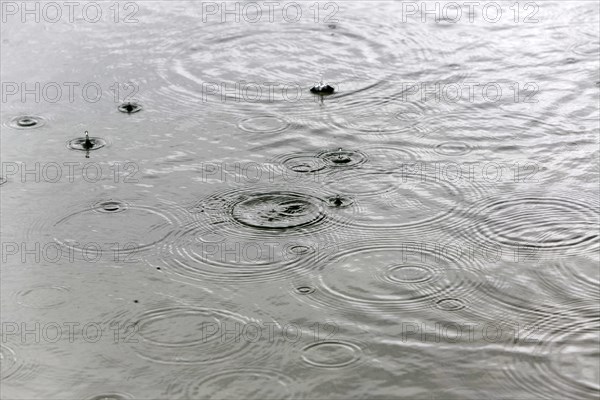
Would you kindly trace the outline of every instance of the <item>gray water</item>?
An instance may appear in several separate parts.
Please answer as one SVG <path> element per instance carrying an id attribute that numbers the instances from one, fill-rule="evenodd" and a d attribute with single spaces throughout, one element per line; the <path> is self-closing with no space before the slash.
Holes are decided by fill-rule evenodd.
<path id="1" fill-rule="evenodd" d="M 75 6 L 72 20 L 64 2 L 53 8 L 38 2 L 39 14 L 24 16 L 21 3 L 3 3 L 2 48 L 1 320 L 1 396 L 7 399 L 169 398 L 278 399 L 282 398 L 595 399 L 600 395 L 599 145 L 600 7 L 596 1 L 500 2 L 502 15 L 486 2 L 458 14 L 451 4 L 438 3 L 438 13 L 424 14 L 421 2 L 282 2 L 269 17 L 269 5 L 228 4 L 230 15 L 217 3 L 140 1 L 127 3 L 98 2 L 102 17 L 94 23 L 96 7 Z M 321 81 L 336 87 L 334 95 L 316 96 L 308 90 Z M 117 107 L 130 100 L 142 108 L 125 114 Z M 86 152 L 83 147 L 86 130 L 96 146 Z"/>

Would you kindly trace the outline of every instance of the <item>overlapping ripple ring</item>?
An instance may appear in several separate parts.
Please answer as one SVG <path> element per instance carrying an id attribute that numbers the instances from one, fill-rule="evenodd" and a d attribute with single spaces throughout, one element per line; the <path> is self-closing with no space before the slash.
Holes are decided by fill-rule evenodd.
<path id="1" fill-rule="evenodd" d="M 207 375 L 184 375 L 173 382 L 166 388 L 166 394 L 171 398 L 183 396 L 192 399 L 200 398 L 207 399 L 270 399 L 290 399 L 299 398 L 300 388 L 294 378 L 280 371 L 258 367 L 245 367 L 247 368 L 229 369 L 211 373 Z"/>
<path id="2" fill-rule="evenodd" d="M 354 101 L 342 101 L 342 108 L 359 109 L 374 105 L 374 99 L 379 98 L 388 101 L 399 93 L 383 94 L 386 90 L 395 89 L 393 82 L 400 80 L 397 69 L 393 68 L 402 53 L 402 63 L 406 68 L 416 67 L 439 54 L 429 46 L 435 45 L 436 41 L 416 30 L 402 35 L 402 40 L 395 40 L 385 33 L 396 28 L 383 17 L 375 30 L 361 19 L 348 16 L 351 20 L 343 24 L 330 26 L 301 23 L 295 24 L 269 24 L 262 20 L 249 25 L 250 29 L 242 36 L 228 24 L 211 24 L 211 29 L 200 37 L 197 29 L 187 28 L 192 25 L 194 20 L 190 19 L 190 24 L 182 23 L 185 28 L 177 34 L 166 38 L 155 50 L 162 58 L 157 72 L 166 82 L 159 94 L 173 99 L 184 108 L 191 107 L 198 102 L 200 97 L 212 106 L 227 109 L 233 113 L 240 102 L 255 103 L 258 108 L 268 103 L 271 109 L 283 103 L 287 113 L 306 115 L 314 114 L 315 98 L 307 89 L 320 77 L 335 84 L 339 83 L 340 95 Z M 257 101 L 247 97 L 240 91 L 232 90 L 235 84 L 260 84 L 266 81 L 279 85 L 270 97 L 265 96 L 266 88 L 262 88 L 262 96 Z M 289 108 L 290 101 L 281 92 L 281 88 L 290 83 L 298 83 L 304 90 L 301 100 L 295 103 L 296 107 Z M 319 43 L 319 46 L 305 46 L 297 37 L 301 37 L 308 43 Z M 371 9 L 367 12 L 388 15 L 384 9 L 375 10 Z M 219 85 L 226 85 L 230 91 L 224 94 Z M 219 46 L 220 52 L 209 51 L 212 46 Z M 231 62 L 231 54 L 236 54 L 236 63 Z M 292 57 L 280 57 L 281 51 Z M 358 65 L 354 62 L 358 57 L 362 60 Z M 326 45 L 329 51 L 321 51 Z"/>
<path id="3" fill-rule="evenodd" d="M 577 255 L 562 259 L 554 260 L 550 266 L 542 269 L 536 269 L 535 271 L 541 283 L 554 293 L 564 295 L 566 294 L 577 298 L 588 297 L 595 299 L 600 298 L 600 273 L 597 259 Z M 566 286 L 565 282 L 570 282 Z"/>
<path id="4" fill-rule="evenodd" d="M 597 201 L 583 196 L 577 199 L 562 197 L 550 197 L 533 194 L 528 196 L 505 198 L 494 198 L 486 199 L 468 211 L 477 223 L 466 233 L 475 233 L 482 240 L 513 248 L 521 246 L 540 250 L 569 251 L 591 252 L 598 248 L 599 211 Z"/>
<path id="5" fill-rule="evenodd" d="M 535 347 L 532 354 L 516 352 L 513 361 L 504 370 L 507 376 L 507 383 L 515 385 L 528 391 L 537 396 L 541 395 L 554 398 L 579 399 L 597 399 L 600 394 L 600 387 L 598 383 L 598 376 L 600 369 L 597 361 L 600 354 L 597 344 L 600 338 L 600 320 L 597 315 L 592 318 L 569 323 L 545 332 L 543 327 L 538 335 L 529 339 Z"/>
<path id="6" fill-rule="evenodd" d="M 490 278 L 486 276 L 477 264 L 468 265 L 465 260 L 450 252 L 441 251 L 434 243 L 419 243 L 413 242 L 399 243 L 387 240 L 354 242 L 325 261 L 327 266 L 318 276 L 314 276 L 316 290 L 309 296 L 303 296 L 301 301 L 315 302 L 328 309 L 334 309 L 350 312 L 362 311 L 373 312 L 435 308 L 450 311 L 464 308 L 472 301 L 485 295 L 485 286 L 491 284 Z"/>
<path id="7" fill-rule="evenodd" d="M 261 320 L 245 316 L 229 310 L 191 305 L 174 305 L 161 307 L 148 310 L 128 321 L 119 320 L 120 325 L 132 323 L 136 326 L 136 336 L 137 342 L 131 343 L 132 350 L 140 357 L 156 363 L 179 365 L 214 364 L 234 359 L 239 360 L 247 357 L 256 361 L 268 357 L 273 352 L 278 351 L 278 346 L 265 346 L 264 333 L 260 331 L 261 337 L 256 341 L 255 330 L 248 334 L 247 327 L 251 326 L 262 328 Z"/>
<path id="8" fill-rule="evenodd" d="M 38 373 L 40 369 L 40 365 L 30 358 L 23 356 L 23 347 L 17 343 L 13 343 L 10 341 L 4 341 L 0 346 L 0 377 L 3 382 L 10 382 L 14 384 L 27 382 L 32 376 Z"/>
<path id="9" fill-rule="evenodd" d="M 423 174 L 409 172 L 401 165 L 398 169 L 389 171 L 375 168 L 364 168 L 351 172 L 332 175 L 327 182 L 331 188 L 347 195 L 368 198 L 372 205 L 363 203 L 363 212 L 356 214 L 350 222 L 351 226 L 366 230 L 405 229 L 416 230 L 423 232 L 432 229 L 439 223 L 453 216 L 461 207 L 465 196 L 472 196 L 479 197 L 483 188 L 469 182 L 464 183 L 465 188 L 461 187 L 456 183 L 446 179 L 440 179 Z"/>
<path id="10" fill-rule="evenodd" d="M 103 256 L 105 260 L 114 259 L 123 261 L 151 248 L 171 235 L 180 224 L 184 217 L 179 209 L 163 203 L 160 207 L 129 203 L 117 200 L 104 200 L 86 208 L 70 213 L 52 224 L 53 240 L 65 249 L 63 255 L 67 254 L 72 258 L 98 261 Z M 90 228 L 84 232 L 94 232 L 89 238 L 82 234 L 75 235 L 74 232 L 79 231 L 86 226 Z M 122 238 L 115 234 L 115 226 L 120 226 L 118 233 L 130 233 Z M 110 218 L 114 220 L 109 224 Z"/>
<path id="11" fill-rule="evenodd" d="M 148 262 L 153 265 L 158 262 L 162 271 L 171 275 L 173 279 L 197 282 L 212 281 L 219 282 L 235 280 L 236 284 L 286 279 L 294 276 L 303 275 L 320 265 L 322 259 L 336 251 L 337 247 L 333 239 L 325 235 L 312 236 L 308 234 L 300 234 L 289 237 L 283 236 L 249 237 L 231 236 L 217 225 L 212 227 L 192 225 L 187 229 L 181 230 L 168 241 L 161 243 L 158 248 L 158 257 L 149 255 Z"/>
<path id="12" fill-rule="evenodd" d="M 357 135 L 373 136 L 386 138 L 399 135 L 409 133 L 414 137 L 425 137 L 433 133 L 438 129 L 435 125 L 428 122 L 431 118 L 438 118 L 435 116 L 419 116 L 416 114 L 399 114 L 394 112 L 369 112 L 364 114 L 344 115 L 333 115 L 329 122 L 330 126 L 335 130 L 356 132 Z M 401 115 L 403 119 L 397 118 Z"/>
<path id="13" fill-rule="evenodd" d="M 215 193 L 199 201 L 188 209 L 199 223 L 206 227 L 213 228 L 218 227 L 223 234 L 244 239 L 258 238 L 263 239 L 270 237 L 277 239 L 283 235 L 287 238 L 305 234 L 315 235 L 336 233 L 338 229 L 346 225 L 346 221 L 330 211 L 326 199 L 334 193 L 332 191 L 316 189 L 310 186 L 297 186 L 297 190 L 289 190 L 282 186 L 275 185 L 271 186 L 257 186 L 233 189 Z"/>

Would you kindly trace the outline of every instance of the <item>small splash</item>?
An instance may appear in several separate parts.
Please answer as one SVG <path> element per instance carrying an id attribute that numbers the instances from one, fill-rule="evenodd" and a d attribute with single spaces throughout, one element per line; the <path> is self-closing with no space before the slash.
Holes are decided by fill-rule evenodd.
<path id="1" fill-rule="evenodd" d="M 314 224 L 325 217 L 319 199 L 298 193 L 286 192 L 276 192 L 266 194 L 259 194 L 244 198 L 233 206 L 231 211 L 234 219 L 240 223 L 249 226 L 259 228 L 284 229 Z"/>
<path id="2" fill-rule="evenodd" d="M 103 201 L 96 204 L 93 208 L 95 211 L 103 213 L 116 213 L 125 211 L 128 207 L 126 203 L 120 201 L 112 200 L 107 201 Z"/>
<path id="3" fill-rule="evenodd" d="M 329 165 L 336 167 L 347 167 L 356 166 L 366 162 L 367 158 L 362 152 L 353 150 L 344 150 L 340 148 L 336 151 L 325 151 L 317 155 Z"/>
<path id="4" fill-rule="evenodd" d="M 136 103 L 127 102 L 120 105 L 119 105 L 118 109 L 120 112 L 129 114 L 136 113 L 142 110 L 142 106 Z"/>
<path id="5" fill-rule="evenodd" d="M 310 90 L 311 93 L 321 95 L 329 95 L 334 93 L 335 91 L 334 87 L 331 86 L 327 84 L 323 84 L 321 81 L 318 85 L 313 86 Z"/>
<path id="6" fill-rule="evenodd" d="M 338 195 L 327 198 L 326 200 L 329 206 L 338 208 L 342 208 L 347 207 L 353 204 L 354 202 L 353 198 Z"/>
<path id="7" fill-rule="evenodd" d="M 318 343 L 312 344 L 302 349 L 303 354 L 302 357 L 303 361 L 313 366 L 324 368 L 341 368 L 349 365 L 359 360 L 362 352 L 360 348 L 353 343 L 342 341 L 324 341 Z"/>
<path id="8" fill-rule="evenodd" d="M 98 137 L 90 137 L 87 130 L 85 132 L 85 137 L 81 137 L 71 140 L 67 143 L 67 147 L 72 150 L 83 151 L 87 152 L 99 149 L 106 146 L 107 142 L 103 139 Z"/>
<path id="9" fill-rule="evenodd" d="M 25 115 L 27 116 L 20 116 L 12 118 L 10 122 L 9 121 L 9 126 L 16 129 L 29 129 L 38 128 L 44 125 L 46 121 L 42 118 L 37 116 Z"/>

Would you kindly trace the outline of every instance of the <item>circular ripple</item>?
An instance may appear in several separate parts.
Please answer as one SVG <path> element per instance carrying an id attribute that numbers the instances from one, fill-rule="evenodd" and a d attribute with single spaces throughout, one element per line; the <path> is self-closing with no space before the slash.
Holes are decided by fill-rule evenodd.
<path id="1" fill-rule="evenodd" d="M 54 308 L 64 304 L 67 302 L 70 290 L 68 288 L 60 286 L 39 286 L 20 291 L 16 294 L 18 303 L 24 306 L 32 308 L 43 309 Z"/>
<path id="2" fill-rule="evenodd" d="M 213 229 L 217 224 L 222 226 L 218 229 L 228 236 L 244 239 L 260 237 L 265 239 L 269 234 L 275 238 L 282 238 L 279 234 L 285 232 L 286 236 L 302 233 L 304 235 L 309 231 L 315 233 L 330 229 L 345 222 L 339 219 L 337 213 L 327 213 L 331 208 L 327 206 L 326 196 L 330 194 L 322 190 L 316 191 L 307 186 L 301 187 L 302 191 L 277 190 L 278 186 L 265 186 L 263 187 L 242 188 L 213 194 L 191 206 L 189 210 L 198 222 L 208 230 Z"/>
<path id="3" fill-rule="evenodd" d="M 325 161 L 314 154 L 306 153 L 297 153 L 295 154 L 283 155 L 275 158 L 274 162 L 282 165 L 293 172 L 301 174 L 309 174 L 324 170 L 328 165 Z"/>
<path id="4" fill-rule="evenodd" d="M 89 137 L 89 141 L 90 141 L 93 147 L 86 147 L 85 145 L 86 141 L 86 137 L 82 137 L 74 139 L 67 141 L 67 148 L 72 150 L 83 151 L 92 151 L 97 150 L 106 146 L 107 142 L 103 139 L 98 137 Z"/>
<path id="5" fill-rule="evenodd" d="M 456 311 L 462 309 L 466 307 L 465 303 L 462 300 L 458 299 L 450 298 L 447 298 L 439 300 L 436 303 L 436 307 L 444 311 Z"/>
<path id="6" fill-rule="evenodd" d="M 447 180 L 429 176 L 424 173 L 409 173 L 402 167 L 391 171 L 368 168 L 364 168 L 348 173 L 332 175 L 326 182 L 329 188 L 338 192 L 361 198 L 368 198 L 370 201 L 361 201 L 361 212 L 353 214 L 349 224 L 365 230 L 394 229 L 398 228 L 407 229 L 425 229 L 434 228 L 436 224 L 450 217 L 461 206 L 463 197 L 467 191 L 459 189 L 456 183 Z"/>
<path id="7" fill-rule="evenodd" d="M 576 54 L 582 56 L 592 56 L 597 58 L 600 54 L 600 42 L 596 41 L 588 41 L 580 43 L 574 45 L 571 49 L 571 51 Z"/>
<path id="8" fill-rule="evenodd" d="M 577 255 L 562 259 L 554 260 L 544 268 L 536 268 L 535 272 L 540 282 L 554 293 L 564 295 L 566 294 L 575 298 L 589 297 L 597 300 L 600 296 L 600 270 L 598 267 L 598 261 L 599 260 Z"/>
<path id="9" fill-rule="evenodd" d="M 291 247 L 290 245 L 289 251 L 295 254 L 305 254 L 311 250 L 312 249 L 308 246 L 304 245 L 292 245 Z"/>
<path id="10" fill-rule="evenodd" d="M 458 299 L 463 302 L 476 296 L 481 296 L 484 285 L 490 284 L 488 278 L 479 270 L 466 266 L 463 259 L 436 248 L 434 243 L 406 243 L 401 245 L 376 243 L 355 243 L 352 248 L 344 250 L 327 259 L 327 268 L 317 277 L 319 290 L 306 298 L 317 302 L 329 309 L 338 309 L 352 312 L 361 309 L 371 312 L 379 312 L 383 310 L 402 310 L 431 308 L 439 301 L 445 299 Z"/>
<path id="11" fill-rule="evenodd" d="M 391 281 L 401 283 L 418 283 L 425 282 L 432 279 L 434 276 L 434 271 L 430 267 L 417 265 L 399 265 L 397 266 L 391 266 L 387 272 L 386 277 Z"/>
<path id="12" fill-rule="evenodd" d="M 182 231 L 171 240 L 161 244 L 159 256 L 162 271 L 175 275 L 179 279 L 184 279 L 199 282 L 214 281 L 218 282 L 234 280 L 239 283 L 276 280 L 306 273 L 318 266 L 324 256 L 334 253 L 338 248 L 334 245 L 329 245 L 325 238 L 314 238 L 300 231 L 297 236 L 285 237 L 277 230 L 278 235 L 264 237 L 256 236 L 231 236 L 222 231 L 194 227 L 187 230 Z M 156 258 L 152 256 L 150 263 Z M 208 240 L 203 238 L 208 235 Z"/>
<path id="13" fill-rule="evenodd" d="M 195 221 L 177 232 L 171 241 L 161 244 L 159 258 L 164 270 L 192 280 L 230 280 L 233 276 L 238 282 L 279 279 L 296 274 L 304 274 L 315 268 L 324 257 L 336 251 L 336 237 L 344 233 L 342 227 L 345 221 L 339 212 L 335 212 L 320 198 L 307 192 L 274 191 L 272 186 L 263 188 L 237 189 L 213 194 L 188 207 Z M 206 235 L 220 237 L 218 242 L 210 243 L 202 239 Z"/>
<path id="14" fill-rule="evenodd" d="M 141 315 L 136 324 L 138 328 L 137 335 L 140 339 L 133 349 L 143 358 L 160 363 L 173 364 L 199 364 L 208 363 L 212 364 L 223 360 L 236 358 L 247 349 L 250 342 L 239 334 L 224 334 L 225 329 L 235 332 L 236 327 L 241 329 L 250 322 L 247 318 L 229 311 L 205 308 L 182 306 L 151 310 Z"/>
<path id="15" fill-rule="evenodd" d="M 594 398 L 598 398 L 600 394 L 600 382 L 598 378 L 600 374 L 600 367 L 598 363 L 600 351 L 597 345 L 600 341 L 600 321 L 597 320 L 572 326 L 570 330 L 545 342 L 551 347 L 547 350 L 552 356 L 549 370 L 568 387 Z"/>
<path id="16" fill-rule="evenodd" d="M 553 329 L 550 333 L 540 336 L 544 331 L 542 326 L 538 331 L 538 335 L 528 340 L 535 345 L 533 351 L 528 351 L 526 355 L 516 352 L 511 364 L 504 370 L 508 376 L 508 381 L 530 392 L 539 397 L 577 399 L 597 399 L 600 394 L 600 383 L 598 379 L 600 372 L 598 342 L 600 338 L 600 320 L 596 318 L 591 320 L 583 321 Z"/>
<path id="17" fill-rule="evenodd" d="M 99 202 L 88 208 L 76 211 L 60 219 L 52 225 L 52 231 L 54 241 L 67 249 L 61 254 L 91 262 L 96 262 L 102 259 L 123 262 L 132 262 L 138 259 L 137 254 L 151 248 L 171 235 L 179 224 L 178 218 L 167 210 L 146 206 L 126 203 L 116 200 L 110 200 Z"/>
<path id="18" fill-rule="evenodd" d="M 409 134 L 414 137 L 424 137 L 441 128 L 428 122 L 432 118 L 436 118 L 436 116 L 421 116 L 417 113 L 396 113 L 386 112 L 382 113 L 372 112 L 368 113 L 347 115 L 336 115 L 331 117 L 330 123 L 332 127 L 338 130 L 354 132 L 358 135 L 371 136 L 380 136 L 386 138 L 397 136 L 400 134 Z"/>
<path id="19" fill-rule="evenodd" d="M 469 145 L 465 143 L 461 142 L 445 142 L 440 144 L 435 147 L 435 152 L 442 155 L 451 156 L 459 156 L 467 154 L 472 150 Z"/>
<path id="20" fill-rule="evenodd" d="M 307 295 L 315 292 L 315 288 L 308 286 L 300 286 L 295 289 L 295 290 L 298 294 L 305 295 Z"/>
<path id="21" fill-rule="evenodd" d="M 46 121 L 42 117 L 36 116 L 27 115 L 25 116 L 18 116 L 11 119 L 8 124 L 9 127 L 17 129 L 31 129 L 38 128 L 44 125 Z"/>
<path id="22" fill-rule="evenodd" d="M 96 395 L 86 398 L 86 400 L 127 400 L 134 399 L 134 398 L 131 394 L 125 393 L 110 392 L 108 393 L 104 393 Z"/>
<path id="23" fill-rule="evenodd" d="M 307 346 L 302 349 L 302 360 L 308 364 L 316 367 L 325 368 L 341 368 L 357 362 L 360 358 L 362 352 L 359 346 L 349 342 L 343 341 L 322 341 L 324 342 L 315 343 Z"/>
<path id="24" fill-rule="evenodd" d="M 367 156 L 363 153 L 359 151 L 353 150 L 345 150 L 341 149 L 335 150 L 327 150 L 320 153 L 317 156 L 325 162 L 328 166 L 333 167 L 340 167 L 345 168 L 354 167 L 360 165 L 364 163 L 368 160 Z"/>
<path id="25" fill-rule="evenodd" d="M 369 145 L 362 148 L 367 156 L 368 158 L 369 164 L 377 168 L 386 169 L 396 169 L 403 163 L 408 163 L 417 159 L 418 157 L 408 144 L 404 143 L 395 144 L 391 143 L 384 145 Z"/>
<path id="26" fill-rule="evenodd" d="M 185 377 L 185 382 L 176 381 L 166 389 L 170 397 L 178 397 L 182 394 L 185 398 L 194 399 L 288 399 L 294 397 L 296 389 L 294 380 L 288 376 L 278 371 L 260 368 L 248 368 L 222 371 L 205 376 L 198 380 L 193 377 Z"/>
<path id="27" fill-rule="evenodd" d="M 158 74 L 168 83 L 160 86 L 166 88 L 161 94 L 175 100 L 183 107 L 189 107 L 208 95 L 213 104 L 224 106 L 237 102 L 267 104 L 271 107 L 282 106 L 290 113 L 306 113 L 314 111 L 315 100 L 308 89 L 318 77 L 340 88 L 340 93 L 347 96 L 357 109 L 363 107 L 370 91 L 381 96 L 381 89 L 394 89 L 396 85 L 388 85 L 389 77 L 398 73 L 390 59 L 396 59 L 399 47 L 404 49 L 402 63 L 405 67 L 412 63 L 416 66 L 425 60 L 424 53 L 429 53 L 429 48 L 412 32 L 397 41 L 377 33 L 372 35 L 373 27 L 362 19 L 356 19 L 344 27 L 333 32 L 325 25 L 308 30 L 305 24 L 275 24 L 260 20 L 242 35 L 227 24 L 212 24 L 210 33 L 199 34 L 197 30 L 187 29 L 179 33 L 176 40 L 167 36 L 164 45 L 155 50 L 162 53 Z M 269 83 L 277 83 L 270 89 L 265 81 L 267 75 Z M 378 24 L 376 31 L 386 32 L 382 25 Z M 236 62 L 232 62 L 231 54 L 236 54 Z M 220 52 L 210 51 L 217 46 Z M 227 87 L 227 93 L 218 87 Z M 297 107 L 288 107 L 291 101 Z M 355 59 L 362 59 L 358 65 Z M 269 61 L 266 69 L 265 59 Z M 388 55 L 382 59 L 381 54 Z"/>
<path id="28" fill-rule="evenodd" d="M 566 249 L 582 247 L 587 248 L 598 246 L 599 214 L 597 207 L 576 200 L 564 198 L 531 196 L 531 197 L 496 199 L 475 208 L 471 214 L 478 216 L 475 228 L 476 232 L 487 240 L 513 247 L 520 246 L 542 249 Z"/>
<path id="29" fill-rule="evenodd" d="M 19 370 L 20 366 L 15 352 L 11 348 L 4 344 L 0 344 L 0 375 L 3 380 L 8 378 L 12 376 L 15 372 Z"/>
<path id="30" fill-rule="evenodd" d="M 254 195 L 235 204 L 232 209 L 232 215 L 234 219 L 240 223 L 251 227 L 271 229 L 284 229 L 310 225 L 322 220 L 325 216 L 322 205 L 320 200 L 311 196 L 290 192 L 276 192 L 272 193 Z"/>
<path id="31" fill-rule="evenodd" d="M 252 133 L 277 133 L 282 132 L 289 128 L 290 123 L 283 119 L 279 117 L 267 115 L 260 116 L 256 116 L 245 119 L 239 122 L 238 126 L 241 130 Z"/>

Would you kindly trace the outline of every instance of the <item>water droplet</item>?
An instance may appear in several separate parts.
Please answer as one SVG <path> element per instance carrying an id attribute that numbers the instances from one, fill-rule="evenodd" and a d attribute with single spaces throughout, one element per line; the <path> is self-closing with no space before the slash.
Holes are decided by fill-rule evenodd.
<path id="1" fill-rule="evenodd" d="M 81 137 L 71 140 L 67 143 L 67 147 L 72 150 L 83 151 L 87 151 L 85 152 L 96 150 L 106 146 L 107 142 L 103 139 L 98 137 L 91 137 L 87 136 L 85 137 Z"/>

